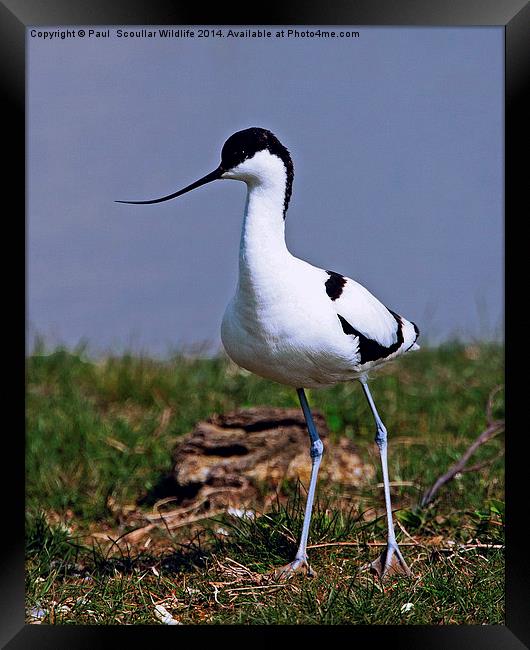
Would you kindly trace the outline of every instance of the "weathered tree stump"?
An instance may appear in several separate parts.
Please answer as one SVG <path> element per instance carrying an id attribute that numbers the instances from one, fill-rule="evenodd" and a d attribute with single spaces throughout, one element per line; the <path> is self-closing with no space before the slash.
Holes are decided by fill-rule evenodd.
<path id="1" fill-rule="evenodd" d="M 180 503 L 184 504 L 207 498 L 212 506 L 241 505 L 259 500 L 267 493 L 274 495 L 284 480 L 299 478 L 303 484 L 308 485 L 310 475 L 309 440 L 304 418 L 300 409 L 257 407 L 214 416 L 197 424 L 194 430 L 180 439 L 173 452 L 174 465 L 173 474 Z M 329 441 L 327 424 L 321 413 L 313 411 L 314 420 L 325 447 L 319 478 L 337 484 L 357 486 L 373 478 L 374 470 L 371 463 L 365 464 L 359 456 L 353 443 L 345 438 L 334 444 Z"/>

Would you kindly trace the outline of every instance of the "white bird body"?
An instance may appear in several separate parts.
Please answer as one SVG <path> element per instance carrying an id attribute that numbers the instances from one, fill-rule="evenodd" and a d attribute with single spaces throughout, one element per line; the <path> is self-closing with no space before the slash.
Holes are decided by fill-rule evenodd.
<path id="1" fill-rule="evenodd" d="M 220 165 L 214 171 L 188 186 L 165 197 L 143 201 L 120 201 L 125 203 L 150 204 L 169 200 L 216 179 L 231 179 L 244 181 L 248 187 L 239 254 L 239 275 L 235 294 L 226 309 L 222 322 L 221 337 L 228 355 L 239 365 L 258 375 L 296 388 L 308 429 L 312 467 L 300 544 L 294 561 L 281 569 L 279 575 L 285 577 L 301 569 L 312 575 L 307 559 L 307 541 L 318 472 L 324 448 L 314 424 L 304 391 L 306 387 L 321 387 L 359 378 L 373 414 L 377 429 L 376 440 L 381 456 L 388 530 L 386 551 L 370 566 L 382 577 L 389 571 L 411 575 L 396 541 L 392 516 L 387 461 L 387 432 L 375 406 L 366 379 L 367 371 L 419 346 L 415 343 L 419 333 L 416 325 L 388 309 L 365 288 L 353 280 L 334 272 L 318 268 L 292 255 L 286 247 L 284 220 L 291 194 L 294 171 L 290 153 L 269 130 L 254 127 L 234 133 L 223 145 Z"/>
<path id="2" fill-rule="evenodd" d="M 285 242 L 284 197 L 287 178 L 284 163 L 264 149 L 233 170 L 234 177 L 247 181 L 248 191 L 241 237 L 238 282 L 235 294 L 225 312 L 221 328 L 221 338 L 228 355 L 240 366 L 265 378 L 296 387 L 321 387 L 354 379 L 373 367 L 392 359 L 415 346 L 417 335 L 413 324 L 391 312 L 364 287 L 351 279 L 328 272 L 294 256 L 288 250 Z M 382 357 L 366 361 L 360 353 L 360 336 L 346 333 L 340 317 L 362 336 L 384 348 L 398 347 Z M 335 275 L 340 286 L 340 296 L 331 298 L 325 284 Z M 398 345 L 398 331 L 403 339 Z"/>

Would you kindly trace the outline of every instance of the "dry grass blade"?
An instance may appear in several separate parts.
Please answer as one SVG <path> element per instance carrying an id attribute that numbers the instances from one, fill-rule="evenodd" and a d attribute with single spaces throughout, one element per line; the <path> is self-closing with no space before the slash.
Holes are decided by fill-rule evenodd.
<path id="1" fill-rule="evenodd" d="M 116 439 L 108 435 L 105 439 L 106 444 L 107 444 L 112 447 L 123 453 L 128 452 L 130 451 L 128 446 Z"/>
<path id="2" fill-rule="evenodd" d="M 153 432 L 153 437 L 157 437 L 164 432 L 168 425 L 170 421 L 171 417 L 173 413 L 173 409 L 170 407 L 166 407 L 163 411 L 160 418 L 159 424 Z"/>
<path id="3" fill-rule="evenodd" d="M 225 512 L 223 508 L 222 510 L 218 510 L 199 515 L 193 517 L 189 517 L 180 521 L 172 522 L 167 522 L 163 516 L 162 518 L 167 528 L 171 530 L 181 527 L 219 515 Z"/>
<path id="4" fill-rule="evenodd" d="M 225 557 L 223 563 L 218 559 L 215 560 L 218 569 L 224 577 L 225 576 L 232 580 L 229 582 L 216 582 L 210 584 L 215 584 L 218 586 L 224 586 L 249 581 L 254 584 L 262 584 L 267 581 L 268 576 L 253 572 L 247 567 L 229 557 Z"/>
<path id="5" fill-rule="evenodd" d="M 382 547 L 387 546 L 387 542 L 367 542 L 362 541 L 358 542 L 337 542 L 321 543 L 317 544 L 307 545 L 307 549 L 321 548 L 326 547 L 345 546 L 345 547 L 349 546 L 376 547 Z M 399 546 L 422 546 L 422 543 L 418 542 L 401 542 Z"/>
<path id="6" fill-rule="evenodd" d="M 173 510 L 165 512 L 160 512 L 159 508 L 163 505 L 172 501 L 175 497 L 168 497 L 157 502 L 153 508 L 158 510 L 158 514 L 145 514 L 143 518 L 152 523 L 160 523 L 169 520 L 179 518 L 183 515 L 196 511 L 209 499 L 206 498 L 197 503 L 194 503 L 192 506 L 184 508 L 177 508 Z"/>

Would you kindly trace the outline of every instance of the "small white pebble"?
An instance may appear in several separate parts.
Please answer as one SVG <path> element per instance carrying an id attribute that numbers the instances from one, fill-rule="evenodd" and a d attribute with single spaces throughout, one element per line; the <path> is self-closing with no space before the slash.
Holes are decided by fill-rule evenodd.
<path id="1" fill-rule="evenodd" d="M 166 610 L 164 606 L 160 605 L 155 605 L 155 615 L 157 619 L 161 621 L 161 623 L 168 625 L 182 625 L 179 621 L 172 617 L 170 613 Z"/>
<path id="2" fill-rule="evenodd" d="M 402 613 L 406 613 L 410 611 L 414 608 L 414 604 L 409 602 L 407 603 L 406 603 L 401 607 L 401 611 Z"/>
<path id="3" fill-rule="evenodd" d="M 251 510 L 245 510 L 238 508 L 229 507 L 227 510 L 227 513 L 235 517 L 242 518 L 247 518 L 252 519 L 255 517 L 255 513 Z"/>
<path id="4" fill-rule="evenodd" d="M 186 587 L 185 590 L 188 594 L 192 595 L 193 594 L 199 594 L 202 592 L 199 590 L 194 588 L 188 587 Z"/>
<path id="5" fill-rule="evenodd" d="M 229 536 L 229 532 L 225 529 L 220 527 L 215 530 L 215 531 L 217 534 L 225 536 Z"/>
<path id="6" fill-rule="evenodd" d="M 39 607 L 33 607 L 28 612 L 29 616 L 29 620 L 30 624 L 41 624 L 43 619 L 47 616 L 47 612 Z"/>

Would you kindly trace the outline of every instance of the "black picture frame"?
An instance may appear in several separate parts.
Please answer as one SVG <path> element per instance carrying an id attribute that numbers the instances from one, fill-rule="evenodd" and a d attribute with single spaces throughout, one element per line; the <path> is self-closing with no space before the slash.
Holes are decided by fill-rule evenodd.
<path id="1" fill-rule="evenodd" d="M 505 26 L 505 177 L 506 277 L 522 276 L 515 267 L 529 255 L 522 248 L 527 239 L 515 231 L 524 220 L 522 195 L 528 182 L 528 136 L 524 137 L 525 118 L 530 112 L 522 94 L 530 74 L 530 6 L 526 0 L 460 0 L 457 4 L 438 0 L 360 0 L 348 3 L 334 0 L 318 5 L 298 2 L 267 4 L 268 15 L 254 15 L 256 7 L 214 4 L 208 10 L 167 2 L 102 1 L 58 0 L 48 2 L 13 0 L 0 4 L 0 57 L 2 91 L 5 100 L 4 137 L 9 141 L 3 154 L 10 156 L 4 177 L 5 197 L 13 199 L 12 209 L 4 215 L 4 227 L 14 228 L 8 239 L 22 266 L 25 248 L 25 43 L 27 26 L 76 25 L 299 25 L 414 26 Z M 506 626 L 373 626 L 293 627 L 288 634 L 311 635 L 316 644 L 330 634 L 343 636 L 342 643 L 375 646 L 387 641 L 394 648 L 478 648 L 505 649 L 530 647 L 530 555 L 528 551 L 525 512 L 527 462 L 522 448 L 529 433 L 513 424 L 523 421 L 524 383 L 514 379 L 518 359 L 525 353 L 524 319 L 506 316 L 507 372 L 507 478 L 506 501 L 507 525 Z M 7 648 L 80 648 L 113 647 L 118 643 L 140 643 L 152 647 L 157 643 L 182 643 L 182 635 L 190 635 L 193 643 L 223 644 L 225 636 L 240 644 L 257 635 L 264 643 L 285 635 L 285 627 L 201 626 L 188 627 L 142 626 L 68 626 L 24 625 L 24 561 L 23 557 L 24 445 L 22 407 L 13 427 L 5 427 L 4 470 L 4 536 L 4 551 L 0 557 L 0 643 Z M 11 310 L 13 371 L 9 383 L 17 393 L 24 390 L 24 376 L 18 347 L 25 348 L 24 324 L 25 306 L 25 266 L 21 273 L 9 262 L 6 303 L 20 308 Z M 507 282 L 505 291 L 507 305 L 511 302 L 512 290 Z"/>

